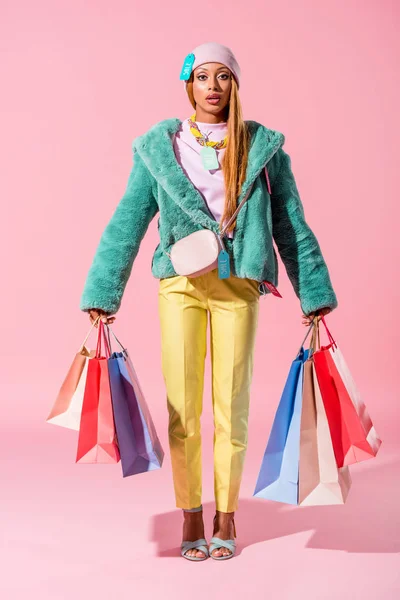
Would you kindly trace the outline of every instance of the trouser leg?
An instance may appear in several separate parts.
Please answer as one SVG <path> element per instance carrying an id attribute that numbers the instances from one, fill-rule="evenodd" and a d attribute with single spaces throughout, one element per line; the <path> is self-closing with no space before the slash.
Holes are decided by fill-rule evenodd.
<path id="1" fill-rule="evenodd" d="M 175 494 L 177 507 L 184 509 L 198 508 L 201 504 L 202 486 L 201 443 L 200 418 L 202 411 L 204 380 L 204 365 L 206 353 L 207 317 L 207 310 L 202 300 L 200 291 L 185 277 L 178 276 L 160 280 L 159 295 L 159 311 L 161 330 L 162 369 L 167 393 L 167 404 L 169 416 L 168 433 Z"/>
<path id="2" fill-rule="evenodd" d="M 214 489 L 217 511 L 232 512 L 237 509 L 239 492 L 248 440 L 248 424 L 250 392 L 253 371 L 254 349 L 259 308 L 259 294 L 257 282 L 249 279 L 235 278 L 231 277 L 225 280 L 219 280 L 214 270 L 210 273 L 209 290 L 209 298 L 211 338 L 212 384 L 212 401 L 214 416 Z"/>

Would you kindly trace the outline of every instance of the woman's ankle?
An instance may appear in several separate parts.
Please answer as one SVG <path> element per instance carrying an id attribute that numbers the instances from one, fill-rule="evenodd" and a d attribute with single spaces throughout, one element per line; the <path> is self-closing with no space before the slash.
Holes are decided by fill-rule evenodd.
<path id="1" fill-rule="evenodd" d="M 225 532 L 229 537 L 229 533 L 235 525 L 233 523 L 235 511 L 230 512 L 226 513 L 222 511 L 216 510 L 216 513 L 214 517 L 213 524 L 213 535 L 216 535 L 217 532 Z"/>
<path id="2" fill-rule="evenodd" d="M 228 512 L 220 511 L 216 509 L 215 517 L 214 518 L 218 523 L 220 519 L 223 523 L 224 522 L 230 521 L 233 517 L 234 519 L 235 511 Z"/>
<path id="3" fill-rule="evenodd" d="M 184 513 L 188 513 L 201 512 L 203 508 L 201 503 L 201 505 L 199 506 L 194 508 L 186 509 L 182 509 Z"/>

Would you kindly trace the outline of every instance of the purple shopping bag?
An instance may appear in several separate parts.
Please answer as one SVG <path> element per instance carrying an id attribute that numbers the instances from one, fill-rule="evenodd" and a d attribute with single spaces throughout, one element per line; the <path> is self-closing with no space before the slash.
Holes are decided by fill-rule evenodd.
<path id="1" fill-rule="evenodd" d="M 108 331 L 112 332 L 115 339 L 121 347 L 123 351 L 113 352 L 108 360 L 108 367 L 114 418 L 122 466 L 123 477 L 161 468 L 164 456 L 164 452 L 158 437 L 150 412 L 146 403 L 130 358 L 127 349 L 122 346 L 108 324 L 107 326 Z"/>

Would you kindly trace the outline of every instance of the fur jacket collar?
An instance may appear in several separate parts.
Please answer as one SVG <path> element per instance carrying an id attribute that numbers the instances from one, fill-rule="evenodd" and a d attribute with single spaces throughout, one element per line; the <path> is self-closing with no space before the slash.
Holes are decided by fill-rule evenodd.
<path id="1" fill-rule="evenodd" d="M 203 198 L 182 169 L 176 159 L 172 143 L 172 136 L 178 129 L 182 122 L 179 118 L 170 118 L 157 123 L 142 135 L 137 137 L 133 143 L 133 150 L 138 152 L 149 171 L 173 201 L 197 223 L 203 227 L 218 231 L 220 226 L 209 214 Z M 250 130 L 251 138 L 246 176 L 237 204 L 239 204 L 266 164 L 283 144 L 285 140 L 284 135 L 277 131 L 270 129 L 255 121 L 246 121 Z"/>

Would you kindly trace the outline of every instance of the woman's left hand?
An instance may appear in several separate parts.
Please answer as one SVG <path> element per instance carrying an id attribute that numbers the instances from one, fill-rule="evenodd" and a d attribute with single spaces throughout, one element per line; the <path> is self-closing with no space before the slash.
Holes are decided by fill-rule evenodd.
<path id="1" fill-rule="evenodd" d="M 305 326 L 309 326 L 316 315 L 317 316 L 317 320 L 318 322 L 321 318 L 321 317 L 331 312 L 331 308 L 327 307 L 324 307 L 308 315 L 302 314 L 303 319 L 302 322 Z"/>

